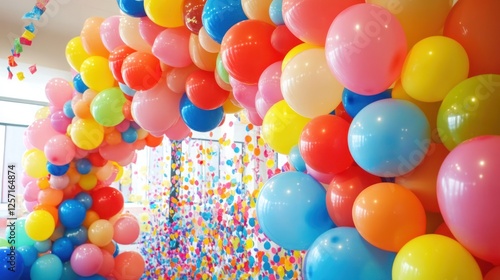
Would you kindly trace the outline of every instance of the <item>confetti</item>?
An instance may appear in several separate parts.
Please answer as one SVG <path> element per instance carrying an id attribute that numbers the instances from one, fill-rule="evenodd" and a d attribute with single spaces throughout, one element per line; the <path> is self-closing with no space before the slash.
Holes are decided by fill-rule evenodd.
<path id="1" fill-rule="evenodd" d="M 33 74 L 37 71 L 37 68 L 35 64 L 33 66 L 32 64 L 29 68 L 30 73 Z"/>
<path id="2" fill-rule="evenodd" d="M 15 58 L 14 56 L 10 56 L 9 55 L 8 60 L 9 67 L 16 67 L 17 65 L 16 60 L 15 62 Z"/>
<path id="3" fill-rule="evenodd" d="M 19 81 L 20 80 L 21 81 L 25 79 L 24 73 L 22 72 L 18 72 L 16 75 Z"/>

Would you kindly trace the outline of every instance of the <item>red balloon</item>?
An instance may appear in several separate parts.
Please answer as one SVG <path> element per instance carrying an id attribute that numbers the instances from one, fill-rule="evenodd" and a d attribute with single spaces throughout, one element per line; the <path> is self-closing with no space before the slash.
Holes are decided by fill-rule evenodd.
<path id="1" fill-rule="evenodd" d="M 229 91 L 223 89 L 218 85 L 213 72 L 206 71 L 202 70 L 197 70 L 189 75 L 186 82 L 186 92 L 187 96 L 192 103 L 197 107 L 206 110 L 212 110 L 218 108 L 223 105 L 229 96 Z"/>
<path id="2" fill-rule="evenodd" d="M 193 33 L 197 35 L 202 26 L 203 26 L 202 21 L 202 14 L 203 10 L 206 0 L 185 0 L 183 8 L 183 15 L 185 26 Z"/>
<path id="3" fill-rule="evenodd" d="M 349 124 L 351 123 L 353 119 L 346 111 L 342 103 L 342 101 L 335 109 L 335 115 L 340 117 L 347 121 Z"/>
<path id="4" fill-rule="evenodd" d="M 101 219 L 108 219 L 114 216 L 120 212 L 123 208 L 124 204 L 124 199 L 122 193 L 117 189 L 109 186 L 105 186 L 91 192 L 92 201 L 92 205 L 91 209 L 97 213 Z"/>
<path id="5" fill-rule="evenodd" d="M 103 158 L 98 151 L 94 153 L 89 153 L 87 157 L 87 158 L 94 167 L 103 167 L 108 161 L 108 160 Z"/>
<path id="6" fill-rule="evenodd" d="M 304 43 L 299 39 L 292 33 L 291 32 L 286 25 L 278 25 L 274 31 L 273 31 L 271 39 L 271 43 L 275 49 L 281 53 L 286 55 L 292 48 L 302 43 Z"/>
<path id="7" fill-rule="evenodd" d="M 381 178 L 367 172 L 357 165 L 353 165 L 345 171 L 335 175 L 331 181 L 327 189 L 326 204 L 328 212 L 331 218 L 337 226 L 355 227 L 352 216 L 352 208 L 356 198 L 362 190 L 374 184 L 381 182 Z"/>
<path id="8" fill-rule="evenodd" d="M 235 79 L 246 84 L 257 84 L 261 74 L 267 67 L 273 63 L 283 59 L 285 55 L 275 50 L 271 42 L 271 38 L 275 27 L 265 22 L 257 20 L 245 20 L 236 24 L 229 29 L 222 40 L 220 52 L 223 64 L 228 73 Z"/>
<path id="9" fill-rule="evenodd" d="M 123 78 L 125 84 L 129 87 L 134 90 L 141 91 L 147 90 L 152 88 L 158 83 L 162 76 L 162 71 L 159 59 L 153 55 L 148 53 L 142 52 L 136 52 L 126 57 L 123 63 L 121 71 Z"/>
<path id="10" fill-rule="evenodd" d="M 108 58 L 109 67 L 115 80 L 116 80 L 121 83 L 124 83 L 121 70 L 122 70 L 123 61 L 131 54 L 137 51 L 125 45 L 123 45 L 114 49 L 110 54 Z"/>
<path id="11" fill-rule="evenodd" d="M 299 144 L 299 150 L 306 164 L 315 170 L 322 173 L 329 174 L 335 174 L 346 170 L 352 165 L 354 161 L 350 153 L 348 145 L 348 137 L 349 123 L 340 117 L 333 115 L 323 115 L 314 118 L 305 126 L 300 137 Z"/>

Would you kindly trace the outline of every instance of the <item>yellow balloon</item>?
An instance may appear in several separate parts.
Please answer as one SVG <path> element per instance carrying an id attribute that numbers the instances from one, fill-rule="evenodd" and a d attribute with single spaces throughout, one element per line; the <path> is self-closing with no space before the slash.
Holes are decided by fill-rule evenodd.
<path id="1" fill-rule="evenodd" d="M 121 178 L 123 175 L 124 171 L 122 166 L 115 162 L 113 162 L 113 164 L 118 171 L 116 176 L 114 180 L 114 182 L 118 182 Z"/>
<path id="2" fill-rule="evenodd" d="M 455 240 L 443 235 L 433 234 L 426 234 L 413 239 L 403 246 L 397 254 L 393 264 L 392 279 L 405 280 L 441 279 L 468 280 L 482 280 L 482 273 L 475 259 L 462 245 Z"/>
<path id="3" fill-rule="evenodd" d="M 264 117 L 262 127 L 262 137 L 267 144 L 278 153 L 288 155 L 292 147 L 298 144 L 302 131 L 305 126 L 311 119 L 302 116 L 292 110 L 285 100 L 281 100 L 273 105 L 268 111 Z"/>
<path id="4" fill-rule="evenodd" d="M 301 53 L 301 52 L 309 49 L 318 48 L 322 49 L 322 47 L 307 43 L 302 43 L 292 48 L 285 56 L 282 62 L 282 70 L 283 70 L 290 60 L 298 54 Z"/>
<path id="5" fill-rule="evenodd" d="M 469 67 L 469 61 L 468 56 L 464 48 L 456 41 L 450 38 L 442 36 L 432 36 L 418 42 L 410 51 L 406 58 L 401 75 L 402 86 L 411 97 L 420 101 L 429 102 L 435 102 L 443 100 L 450 90 L 456 85 L 468 77 Z"/>
<path id="6" fill-rule="evenodd" d="M 34 148 L 24 152 L 21 163 L 24 171 L 27 175 L 31 177 L 36 179 L 47 176 L 49 174 L 46 167 L 47 159 L 43 151 Z"/>
<path id="7" fill-rule="evenodd" d="M 385 8 L 397 17 L 404 30 L 407 40 L 409 48 L 422 39 L 436 35 L 440 35 L 447 16 L 452 7 L 453 0 L 420 0 L 416 1 L 412 0 L 366 0 L 367 3 L 376 4 Z"/>
<path id="8" fill-rule="evenodd" d="M 239 112 L 244 109 L 233 102 L 233 98 L 229 98 L 224 102 L 222 106 L 225 114 L 234 114 Z M 232 92 L 231 95 L 232 97 Z"/>
<path id="9" fill-rule="evenodd" d="M 88 237 L 90 242 L 95 245 L 101 247 L 105 246 L 111 242 L 113 237 L 114 231 L 113 225 L 107 220 L 103 219 L 100 219 L 93 222 L 88 229 Z"/>
<path id="10" fill-rule="evenodd" d="M 47 106 L 40 108 L 35 114 L 35 118 L 36 120 L 40 119 L 44 119 L 50 116 L 51 112 L 50 113 L 50 108 Z"/>
<path id="11" fill-rule="evenodd" d="M 109 67 L 108 59 L 100 56 L 92 56 L 84 60 L 80 68 L 80 72 L 82 80 L 89 88 L 98 92 L 113 87 L 115 83 L 114 77 Z"/>
<path id="12" fill-rule="evenodd" d="M 82 174 L 80 177 L 78 184 L 81 188 L 87 191 L 91 190 L 97 185 L 98 179 L 96 175 L 91 173 L 87 173 L 89 174 Z"/>
<path id="13" fill-rule="evenodd" d="M 149 19 L 158 25 L 163 27 L 170 28 L 184 26 L 183 12 L 183 8 L 184 0 L 145 0 L 144 3 L 145 12 Z"/>
<path id="14" fill-rule="evenodd" d="M 85 50 L 83 46 L 82 40 L 80 36 L 78 36 L 73 38 L 68 42 L 66 46 L 65 53 L 66 59 L 68 63 L 74 70 L 79 71 L 82 64 L 86 59 L 90 57 L 90 53 L 89 55 Z"/>
<path id="15" fill-rule="evenodd" d="M 76 146 L 84 150 L 92 150 L 100 146 L 104 139 L 104 129 L 102 125 L 98 124 L 95 120 L 91 119 L 79 119 L 72 125 L 70 133 L 71 138 Z"/>
<path id="16" fill-rule="evenodd" d="M 44 210 L 35 210 L 28 215 L 26 219 L 25 226 L 26 234 L 32 239 L 36 241 L 42 241 L 46 240 L 54 233 L 55 227 L 55 222 L 53 217 L 48 211 Z"/>

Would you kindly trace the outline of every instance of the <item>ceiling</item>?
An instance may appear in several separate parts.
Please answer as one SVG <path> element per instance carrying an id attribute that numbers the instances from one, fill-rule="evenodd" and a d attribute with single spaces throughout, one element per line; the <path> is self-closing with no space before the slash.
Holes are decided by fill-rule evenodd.
<path id="1" fill-rule="evenodd" d="M 121 14 L 116 0 L 52 0 L 47 4 L 45 12 L 38 21 L 22 19 L 23 15 L 30 11 L 36 4 L 38 0 L 2 0 L 2 6 L 0 13 L 0 29 L 2 34 L 0 37 L 0 57 L 6 58 L 11 54 L 12 42 L 13 39 L 21 36 L 24 31 L 24 27 L 33 21 L 35 27 L 35 37 L 31 46 L 23 46 L 23 51 L 20 57 L 15 60 L 17 62 L 69 71 L 70 69 L 65 57 L 65 51 L 66 45 L 70 39 L 79 35 L 85 21 L 88 17 L 101 17 L 106 18 L 110 16 Z M 0 68 L 2 77 L 6 70 L 3 66 Z"/>

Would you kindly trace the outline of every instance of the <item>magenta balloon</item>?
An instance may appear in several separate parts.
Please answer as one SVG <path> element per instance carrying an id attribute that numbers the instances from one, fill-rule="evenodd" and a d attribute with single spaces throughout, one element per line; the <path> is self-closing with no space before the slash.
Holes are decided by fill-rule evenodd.
<path id="1" fill-rule="evenodd" d="M 258 84 L 251 85 L 245 84 L 235 79 L 230 76 L 229 81 L 233 91 L 233 95 L 237 102 L 246 109 L 250 109 L 255 110 L 255 99 L 258 89 Z"/>
<path id="2" fill-rule="evenodd" d="M 52 128 L 58 132 L 61 133 L 65 134 L 67 132 L 67 128 L 71 123 L 72 119 L 67 117 L 64 113 L 63 111 L 57 111 L 53 113 L 52 113 L 50 117 L 50 120 Z"/>
<path id="3" fill-rule="evenodd" d="M 43 150 L 45 145 L 48 141 L 52 137 L 59 134 L 51 125 L 51 121 L 48 117 L 44 119 L 39 119 L 34 121 L 27 129 L 26 136 L 30 144 L 39 150 Z"/>
<path id="4" fill-rule="evenodd" d="M 407 44 L 405 35 L 402 25 L 396 17 L 383 7 L 366 3 L 351 6 L 338 15 L 331 25 L 328 33 L 325 48 L 326 56 L 329 68 L 342 85 L 352 91 L 364 95 L 374 95 L 388 89 L 400 76 L 407 52 Z"/>
<path id="5" fill-rule="evenodd" d="M 73 94 L 73 89 L 69 81 L 61 78 L 51 78 L 47 83 L 45 87 L 45 94 L 51 105 L 56 108 L 59 109 L 63 108 L 64 104 L 72 98 Z"/>
<path id="6" fill-rule="evenodd" d="M 140 18 L 139 25 L 139 31 L 140 35 L 148 44 L 152 46 L 156 38 L 165 28 L 156 24 L 152 21 L 146 16 L 147 17 L 144 17 Z"/>
<path id="7" fill-rule="evenodd" d="M 162 79 L 152 89 L 145 91 L 139 91 L 135 93 L 132 101 L 131 108 L 132 115 L 136 123 L 138 123 L 141 127 L 147 131 L 165 131 L 175 123 L 180 116 L 179 106 L 182 95 L 174 92 L 169 89 L 164 79 Z"/>
<path id="8" fill-rule="evenodd" d="M 282 61 L 279 61 L 272 64 L 266 68 L 260 76 L 258 84 L 258 88 L 262 95 L 264 101 L 272 105 L 279 101 L 284 99 L 282 94 L 280 85 L 280 81 L 282 70 Z"/>
<path id="9" fill-rule="evenodd" d="M 119 34 L 120 16 L 117 15 L 106 18 L 101 24 L 100 27 L 100 36 L 103 43 L 106 49 L 111 52 L 115 49 L 120 46 L 125 45 Z"/>
<path id="10" fill-rule="evenodd" d="M 462 143 L 450 151 L 442 164 L 438 174 L 437 195 L 439 206 L 444 220 L 455 237 L 474 256 L 500 266 L 500 189 L 498 181 L 498 177 L 500 162 L 500 136 L 481 136 Z"/>

